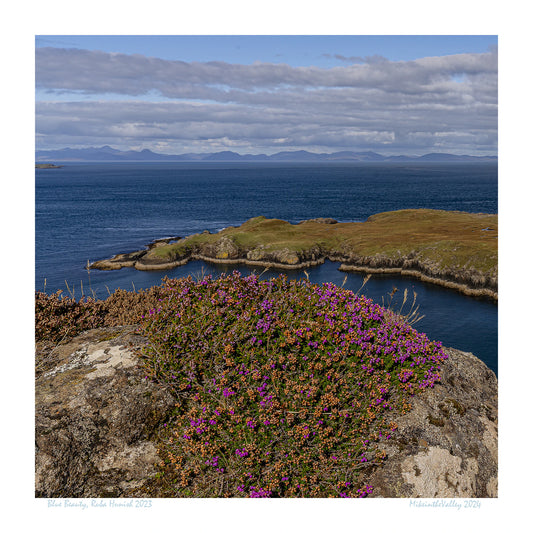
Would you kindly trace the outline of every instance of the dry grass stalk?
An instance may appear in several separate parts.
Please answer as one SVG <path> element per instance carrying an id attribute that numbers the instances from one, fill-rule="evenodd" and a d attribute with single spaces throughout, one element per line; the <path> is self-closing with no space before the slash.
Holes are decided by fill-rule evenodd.
<path id="1" fill-rule="evenodd" d="M 387 304 L 382 300 L 383 306 L 387 312 L 387 318 L 392 322 L 400 322 L 412 326 L 425 317 L 425 315 L 420 315 L 419 310 L 419 305 L 416 305 L 417 293 L 413 290 L 413 300 L 410 309 L 405 314 L 403 310 L 408 298 L 408 289 L 404 288 L 403 299 L 399 309 L 395 310 L 392 302 L 395 294 L 399 290 L 394 286 L 392 290 L 389 294 L 388 292 L 389 300 Z"/>

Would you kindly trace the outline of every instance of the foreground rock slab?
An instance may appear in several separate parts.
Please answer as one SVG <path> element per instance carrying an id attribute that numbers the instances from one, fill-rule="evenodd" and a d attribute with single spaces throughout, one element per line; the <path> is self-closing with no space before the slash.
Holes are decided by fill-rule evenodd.
<path id="1" fill-rule="evenodd" d="M 145 481 L 156 473 L 157 453 L 153 436 L 174 406 L 173 397 L 167 391 L 144 380 L 142 372 L 137 366 L 138 358 L 133 345 L 140 341 L 132 333 L 133 327 L 96 329 L 85 333 L 59 349 L 61 360 L 57 366 L 41 375 L 36 381 L 35 396 L 36 475 L 35 480 L 35 493 L 37 497 L 125 497 L 129 491 L 141 487 Z"/>

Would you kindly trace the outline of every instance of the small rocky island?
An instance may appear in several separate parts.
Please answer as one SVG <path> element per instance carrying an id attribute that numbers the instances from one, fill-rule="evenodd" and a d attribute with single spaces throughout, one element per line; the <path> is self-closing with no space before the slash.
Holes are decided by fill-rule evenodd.
<path id="1" fill-rule="evenodd" d="M 144 250 L 116 255 L 112 258 L 94 262 L 89 268 L 108 270 L 133 267 L 139 270 L 165 270 L 186 264 L 190 260 L 201 260 L 209 262 L 289 269 L 301 269 L 321 264 L 327 259 L 341 263 L 340 270 L 379 274 L 391 274 L 417 277 L 423 281 L 442 285 L 472 296 L 485 296 L 496 300 L 498 283 L 498 215 L 424 209 L 410 209 L 375 214 L 363 222 L 340 223 L 330 218 L 317 218 L 294 224 L 278 219 L 268 219 L 262 216 L 252 218 L 238 227 L 229 227 L 213 235 L 207 231 L 185 237 L 155 241 Z"/>
<path id="2" fill-rule="evenodd" d="M 49 163 L 39 163 L 35 165 L 36 170 L 37 169 L 59 169 L 64 167 L 62 166 Z"/>

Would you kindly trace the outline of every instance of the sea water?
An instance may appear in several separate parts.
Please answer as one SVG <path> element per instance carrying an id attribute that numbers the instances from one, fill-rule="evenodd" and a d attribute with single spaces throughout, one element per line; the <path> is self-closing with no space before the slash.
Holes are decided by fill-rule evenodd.
<path id="1" fill-rule="evenodd" d="M 167 237 L 180 237 L 207 230 L 215 233 L 228 226 L 237 226 L 258 214 L 295 223 L 309 218 L 330 217 L 342 222 L 366 220 L 371 214 L 398 209 L 425 208 L 490 213 L 497 213 L 497 163 L 256 163 L 66 163 L 62 169 L 36 169 L 36 247 L 35 290 L 73 292 L 76 298 L 94 293 L 101 299 L 117 288 L 136 290 L 161 283 L 162 278 L 239 271 L 246 275 L 254 271 L 248 267 L 215 265 L 195 261 L 169 271 L 144 272 L 129 268 L 116 271 L 86 271 L 87 262 L 108 258 L 115 254 L 139 250 L 155 239 Z M 403 310 L 409 310 L 415 291 L 419 315 L 426 315 L 414 326 L 430 338 L 476 355 L 497 372 L 497 303 L 484 299 L 465 296 L 452 290 L 411 279 L 392 276 L 372 276 L 361 291 L 378 303 L 389 304 L 388 294 L 398 288 L 391 305 L 399 307 L 405 288 L 410 296 Z M 355 291 L 360 289 L 364 276 L 356 273 L 340 273 L 337 264 L 327 261 L 322 265 L 307 270 L 310 280 L 317 283 L 331 282 Z M 263 277 L 285 273 L 291 280 L 305 277 L 304 271 L 285 271 L 270 269 Z"/>

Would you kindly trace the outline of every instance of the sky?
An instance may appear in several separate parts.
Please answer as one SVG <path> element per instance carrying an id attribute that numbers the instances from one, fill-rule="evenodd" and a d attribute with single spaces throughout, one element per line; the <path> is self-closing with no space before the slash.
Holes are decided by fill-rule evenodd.
<path id="1" fill-rule="evenodd" d="M 421 155 L 432 152 L 479 155 L 498 155 L 498 37 L 494 35 L 286 35 L 35 35 L 35 145 L 37 150 L 108 145 L 121 150 L 150 149 L 158 153 L 177 154 L 192 152 L 206 153 L 226 150 L 254 154 L 305 149 L 312 152 L 361 151 L 371 150 L 386 155 Z"/>

